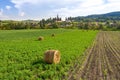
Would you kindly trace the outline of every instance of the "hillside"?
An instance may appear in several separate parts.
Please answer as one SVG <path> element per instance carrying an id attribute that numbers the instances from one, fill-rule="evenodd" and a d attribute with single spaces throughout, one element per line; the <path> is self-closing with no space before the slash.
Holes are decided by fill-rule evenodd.
<path id="1" fill-rule="evenodd" d="M 116 12 L 114 12 L 103 14 L 95 15 L 91 15 L 85 17 L 87 18 L 91 18 L 104 17 L 120 17 L 120 11 Z"/>
<path id="2" fill-rule="evenodd" d="M 118 12 L 112 12 L 104 14 L 99 14 L 84 16 L 86 17 L 80 16 L 76 17 L 72 17 L 72 20 L 77 21 L 82 21 L 80 20 L 87 21 L 100 21 L 113 20 L 120 20 L 120 11 L 116 11 Z"/>

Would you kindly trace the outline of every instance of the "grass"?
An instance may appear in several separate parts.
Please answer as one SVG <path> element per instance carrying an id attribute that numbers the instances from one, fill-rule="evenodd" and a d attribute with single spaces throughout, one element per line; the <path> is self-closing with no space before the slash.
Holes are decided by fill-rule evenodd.
<path id="1" fill-rule="evenodd" d="M 25 80 L 25 79 L 29 80 L 33 80 L 52 79 L 50 80 L 56 79 L 60 79 L 64 76 L 68 75 L 67 71 L 68 72 L 71 66 L 73 66 L 76 59 L 78 58 L 82 58 L 84 55 L 84 53 L 85 49 L 91 45 L 98 31 L 88 31 L 75 30 L 57 29 L 53 29 L 49 30 L 50 29 L 46 30 L 8 30 L 0 31 L 0 79 L 5 80 L 15 80 L 13 79 L 21 80 Z M 61 53 L 61 59 L 60 63 L 56 65 L 54 64 L 46 64 L 43 60 L 43 55 L 46 50 L 52 50 L 50 49 L 55 49 L 60 51 Z M 39 41 L 37 40 L 39 36 L 44 36 L 44 40 L 43 41 Z M 51 37 L 51 34 L 55 33 L 55 37 Z"/>

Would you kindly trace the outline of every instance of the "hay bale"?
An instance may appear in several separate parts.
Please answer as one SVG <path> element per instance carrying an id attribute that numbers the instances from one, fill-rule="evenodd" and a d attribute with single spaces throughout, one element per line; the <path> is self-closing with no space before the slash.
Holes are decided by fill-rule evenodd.
<path id="1" fill-rule="evenodd" d="M 60 52 L 57 50 L 47 50 L 44 54 L 44 60 L 45 62 L 50 64 L 55 63 L 55 64 L 60 62 Z"/>
<path id="2" fill-rule="evenodd" d="M 38 38 L 39 41 L 44 40 L 44 37 L 40 36 Z"/>
<path id="3" fill-rule="evenodd" d="M 50 35 L 53 37 L 55 37 L 55 34 Z"/>

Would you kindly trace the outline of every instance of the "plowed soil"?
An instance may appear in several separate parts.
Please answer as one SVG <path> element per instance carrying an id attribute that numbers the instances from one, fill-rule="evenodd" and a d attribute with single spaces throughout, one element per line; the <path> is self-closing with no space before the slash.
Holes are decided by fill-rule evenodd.
<path id="1" fill-rule="evenodd" d="M 70 76 L 68 76 L 68 80 L 120 80 L 120 32 L 118 31 L 114 32 L 116 31 L 103 31 L 99 32 L 97 36 L 94 44 L 92 48 L 89 50 L 88 55 L 85 60 L 83 65 L 79 67 L 79 68 L 75 66 L 74 69 L 76 69 L 76 71 L 70 73 Z"/>

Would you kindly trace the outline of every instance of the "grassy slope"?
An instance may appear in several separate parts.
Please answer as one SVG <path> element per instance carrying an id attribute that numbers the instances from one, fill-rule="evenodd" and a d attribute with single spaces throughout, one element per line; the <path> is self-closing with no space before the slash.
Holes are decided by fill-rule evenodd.
<path id="1" fill-rule="evenodd" d="M 48 78 L 51 79 L 56 79 L 62 77 L 63 75 L 67 75 L 67 71 L 69 70 L 70 66 L 73 66 L 75 60 L 79 55 L 81 59 L 84 54 L 85 49 L 91 44 L 97 33 L 97 31 L 83 31 L 85 32 L 78 30 L 68 30 L 60 29 L 56 30 L 28 30 L 6 31 L 0 31 L 0 79 L 11 79 L 11 80 L 15 79 L 15 78 L 20 80 L 25 79 L 29 79 L 35 80 L 39 78 L 40 79 Z M 52 65 L 44 63 L 43 58 L 43 54 L 46 50 L 50 50 L 48 49 L 55 49 L 60 50 L 61 54 L 61 60 L 60 64 L 54 65 L 53 63 Z M 41 41 L 37 41 L 38 36 L 44 36 L 45 40 Z M 57 35 L 54 37 L 49 36 L 53 33 L 54 33 Z"/>

